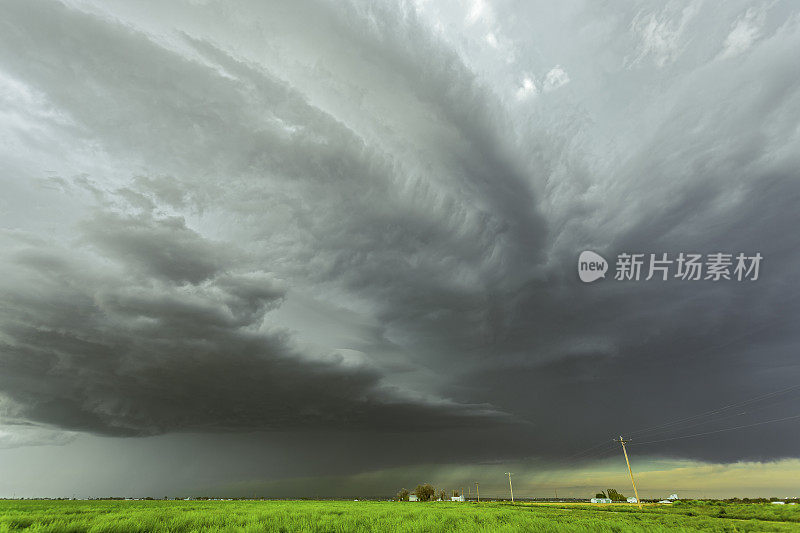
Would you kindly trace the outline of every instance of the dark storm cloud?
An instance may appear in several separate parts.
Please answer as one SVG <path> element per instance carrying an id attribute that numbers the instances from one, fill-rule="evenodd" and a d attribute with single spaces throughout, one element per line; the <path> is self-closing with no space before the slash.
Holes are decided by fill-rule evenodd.
<path id="1" fill-rule="evenodd" d="M 580 213 L 597 224 L 579 239 L 554 248 L 556 263 L 564 269 L 543 283 L 530 284 L 512 304 L 507 351 L 520 354 L 506 369 L 496 371 L 486 390 L 509 392 L 528 385 L 557 402 L 557 410 L 545 401 L 528 408 L 531 416 L 546 425 L 557 425 L 566 442 L 578 443 L 592 433 L 597 439 L 691 415 L 797 383 L 798 369 L 793 353 L 797 340 L 793 325 L 800 310 L 791 280 L 800 261 L 794 229 L 800 221 L 794 206 L 800 197 L 796 164 L 797 137 L 788 124 L 797 124 L 798 76 L 789 73 L 791 58 L 787 43 L 775 37 L 730 70 L 728 64 L 709 64 L 690 73 L 677 95 L 664 95 L 670 109 L 640 151 L 629 154 L 606 190 L 596 195 L 596 209 Z M 751 284 L 679 283 L 622 283 L 583 287 L 572 274 L 578 251 L 592 248 L 612 258 L 619 252 L 733 252 L 762 253 L 766 258 L 760 280 Z M 794 456 L 790 443 L 798 435 L 797 427 L 790 422 L 775 430 L 788 437 L 760 446 L 757 430 L 738 434 L 734 442 L 724 438 L 666 442 L 644 451 L 725 460 Z M 781 396 L 765 410 L 744 409 L 741 416 L 704 422 L 688 432 L 679 426 L 644 440 L 677 436 L 796 414 L 796 394 Z M 540 449 L 560 453 L 558 441 L 541 442 Z M 558 424 L 565 414 L 584 423 L 567 426 Z M 510 406 L 518 400 L 510 393 L 504 401 L 494 396 L 499 405 Z M 590 406 L 599 401 L 609 406 L 608 411 L 595 411 Z M 474 383 L 487 383 L 483 371 Z"/>
<path id="2" fill-rule="evenodd" d="M 503 125 L 486 110 L 496 108 L 453 54 L 435 49 L 431 39 L 405 53 L 396 48 L 401 37 L 384 32 L 352 35 L 345 33 L 339 44 L 352 50 L 377 49 L 367 67 L 378 78 L 391 75 L 395 95 L 411 89 L 421 96 L 416 105 L 431 112 L 405 134 L 423 133 L 428 126 L 442 131 L 422 153 L 426 166 L 434 166 L 434 172 L 421 174 L 412 161 L 395 160 L 365 142 L 343 124 L 305 102 L 300 95 L 269 74 L 235 60 L 208 43 L 188 38 L 190 45 L 218 69 L 210 69 L 155 45 L 148 39 L 67 10 L 40 9 L 37 17 L 21 17 L 17 28 L 29 26 L 29 34 L 51 36 L 26 47 L 29 57 L 53 55 L 55 43 L 63 48 L 55 15 L 72 19 L 71 25 L 96 42 L 106 42 L 107 47 L 86 49 L 77 42 L 68 65 L 31 73 L 24 57 L 9 58 L 9 63 L 35 77 L 37 85 L 82 123 L 102 136 L 108 148 L 138 146 L 148 161 L 172 167 L 178 154 L 184 180 L 185 193 L 202 199 L 205 208 L 233 214 L 248 223 L 239 231 L 265 244 L 266 260 L 278 255 L 293 272 L 311 280 L 334 281 L 379 303 L 387 324 L 402 331 L 421 315 L 432 316 L 431 331 L 456 328 L 460 333 L 443 341 L 475 344 L 468 333 L 482 321 L 491 286 L 510 284 L 541 256 L 544 227 L 518 162 L 503 154 L 510 149 L 498 135 Z M 114 100 L 83 100 L 84 81 L 70 78 L 67 71 L 78 68 Z M 153 89 L 151 77 L 139 74 L 156 69 L 171 71 L 155 102 L 145 96 Z M 154 127 L 181 132 L 180 148 L 153 133 Z M 121 127 L 135 110 L 152 120 L 147 127 Z M 408 14 L 405 40 L 424 34 L 424 29 Z M 92 68 L 96 63 L 126 64 L 126 69 L 110 75 Z M 365 14 L 383 28 L 394 25 L 385 12 Z M 419 360 L 436 361 L 430 349 L 419 350 Z M 259 109 L 275 118 L 265 124 L 252 110 Z M 108 241 L 122 251 L 132 248 L 112 238 Z M 391 56 L 389 63 L 379 61 L 381 51 Z M 325 30 L 341 36 L 334 16 L 334 27 Z M 427 65 L 414 65 L 434 52 Z M 390 54 L 388 40 L 395 39 L 395 50 Z M 379 40 L 373 47 L 364 41 L 369 38 Z M 159 180 L 152 179 L 139 185 L 151 186 Z M 27 5 L 18 8 L 19 12 L 35 9 Z"/>
<path id="3" fill-rule="evenodd" d="M 285 84 L 230 58 L 206 43 L 188 40 L 203 54 L 237 77 L 235 81 L 161 48 L 144 37 L 56 5 L 10 5 L 18 20 L 6 38 L 35 38 L 26 48 L 28 57 L 6 57 L 10 69 L 19 69 L 86 130 L 102 133 L 110 150 L 136 143 L 150 161 L 162 161 L 169 169 L 177 152 L 184 168 L 196 169 L 195 193 L 182 190 L 186 180 L 140 178 L 115 193 L 132 207 L 146 210 L 136 215 L 103 210 L 80 223 L 81 241 L 121 270 L 99 285 L 54 251 L 23 250 L 15 265 L 46 281 L 35 297 L 19 286 L 5 297 L 14 303 L 6 319 L 5 391 L 29 419 L 69 428 L 134 434 L 184 429 L 259 429 L 306 425 L 409 428 L 461 425 L 492 414 L 484 408 L 465 410 L 446 401 L 414 402 L 382 383 L 378 370 L 305 356 L 291 349 L 287 331 L 258 332 L 264 313 L 278 296 L 252 279 L 222 274 L 236 262 L 234 249 L 199 237 L 180 217 L 152 215 L 156 200 L 180 207 L 185 197 L 199 196 L 205 208 L 237 212 L 254 223 L 273 207 L 294 209 L 280 227 L 255 225 L 256 236 L 267 230 L 290 249 L 262 256 L 267 262 L 279 253 L 294 263 L 307 263 L 306 253 L 313 253 L 313 264 L 301 268 L 323 279 L 360 266 L 342 257 L 353 253 L 346 244 L 360 241 L 366 250 L 380 244 L 384 263 L 401 257 L 417 240 L 398 231 L 387 243 L 384 231 L 369 233 L 376 223 L 401 226 L 405 220 L 386 221 L 374 210 L 361 214 L 368 203 L 388 193 L 386 181 L 397 171 L 342 125 L 310 106 Z M 152 77 L 138 75 L 162 64 L 171 74 L 155 102 L 145 94 L 152 90 Z M 179 148 L 156 133 L 160 127 L 179 132 L 194 131 L 194 148 L 183 139 Z M 53 55 L 57 46 L 74 59 L 38 70 L 33 57 Z M 120 127 L 134 109 L 151 118 L 146 127 Z M 85 179 L 77 180 L 105 204 L 114 203 L 108 192 Z M 265 124 L 250 116 L 252 105 L 268 106 L 275 118 Z M 368 265 L 366 284 L 388 281 L 381 265 Z M 317 203 L 310 190 L 332 205 L 308 211 L 291 197 Z M 84 100 L 87 78 L 104 87 L 99 98 Z M 262 171 L 278 180 L 277 195 L 256 175 Z M 126 64 L 112 75 L 97 64 Z M 64 34 L 64 17 L 81 37 Z M 290 180 L 291 189 L 281 195 L 280 180 Z M 108 46 L 86 48 L 83 39 Z M 228 183 L 208 183 L 220 173 Z M 84 74 L 77 80 L 67 75 L 76 69 Z M 423 232 L 435 224 L 432 219 L 416 231 Z M 181 110 L 196 109 L 194 119 Z M 95 273 L 111 276 L 103 267 Z M 300 129 L 288 136 L 286 128 Z M 351 218 L 337 217 L 346 210 Z"/>
<path id="4" fill-rule="evenodd" d="M 187 282 L 196 284 L 212 277 L 234 261 L 233 252 L 215 243 L 208 242 L 187 227 L 183 218 L 171 217 L 155 219 L 148 215 L 141 216 L 122 216 L 111 213 L 100 213 L 82 225 L 85 238 L 105 255 L 116 258 L 143 271 L 147 275 L 168 280 L 176 283 Z"/>
<path id="5" fill-rule="evenodd" d="M 160 276 L 158 268 L 147 272 L 156 275 L 137 285 L 129 269 L 138 270 L 143 259 L 126 263 L 127 256 L 106 256 L 118 269 L 108 264 L 101 269 L 91 266 L 85 258 L 51 244 L 44 249 L 24 245 L 8 255 L 17 268 L 4 282 L 2 390 L 17 408 L 15 417 L 70 429 L 122 435 L 138 435 L 180 430 L 227 430 L 284 429 L 288 427 L 333 427 L 413 429 L 469 424 L 497 415 L 485 410 L 481 415 L 454 404 L 431 404 L 408 398 L 380 384 L 380 374 L 365 366 L 349 365 L 333 354 L 313 357 L 296 352 L 286 331 L 260 329 L 265 313 L 278 307 L 286 294 L 279 284 L 262 273 L 224 273 L 194 284 L 183 283 L 185 276 Z M 143 226 L 131 221 L 117 229 L 111 215 L 85 223 L 85 240 L 106 242 L 107 234 L 98 234 L 99 227 L 120 231 L 116 239 L 124 243 L 128 232 L 140 239 L 148 231 L 153 235 L 146 242 L 160 242 L 165 250 L 179 250 L 186 238 L 184 225 L 170 220 Z M 167 272 L 189 272 L 195 265 L 192 253 L 175 255 Z M 214 247 L 195 236 L 192 245 Z"/>
<path id="6" fill-rule="evenodd" d="M 428 429 L 473 426 L 477 433 L 455 454 L 461 459 L 531 455 L 556 456 L 617 434 L 779 388 L 799 378 L 792 356 L 798 305 L 790 279 L 797 266 L 798 122 L 797 27 L 771 12 L 731 7 L 715 21 L 708 9 L 641 7 L 626 13 L 591 7 L 565 22 L 574 38 L 567 42 L 548 18 L 501 6 L 481 19 L 452 8 L 458 24 L 507 56 L 482 62 L 467 43 L 431 29 L 425 6 L 310 2 L 181 5 L 182 17 L 154 2 L 145 14 L 133 8 L 7 1 L 0 48 L 1 72 L 23 84 L 32 122 L 61 143 L 54 148 L 25 140 L 27 176 L 37 155 L 55 153 L 72 215 L 59 245 L 50 237 L 9 247 L 2 291 L 2 387 L 19 419 L 102 433 L 144 434 L 184 430 L 254 430 L 284 428 Z M 612 258 L 619 252 L 762 252 L 762 278 L 754 283 L 658 282 L 580 284 L 575 275 L 577 255 L 588 248 Z M 756 456 L 755 440 L 747 436 L 725 445 L 705 441 L 656 452 L 727 460 Z M 520 424 L 500 445 L 480 429 L 506 417 Z M 797 433 L 790 429 L 761 453 L 766 457 L 786 456 Z M 705 24 L 715 29 L 700 40 L 685 37 Z M 324 338 L 323 323 L 346 331 Z M 525 91 L 502 83 L 526 77 Z M 783 403 L 776 414 L 794 414 Z"/>

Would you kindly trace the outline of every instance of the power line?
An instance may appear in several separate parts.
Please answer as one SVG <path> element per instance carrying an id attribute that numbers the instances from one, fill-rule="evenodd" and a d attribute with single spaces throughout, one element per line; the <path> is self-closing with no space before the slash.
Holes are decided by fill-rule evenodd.
<path id="1" fill-rule="evenodd" d="M 735 407 L 741 407 L 750 404 L 800 388 L 800 384 L 761 395 L 742 401 L 733 403 L 698 414 L 676 420 L 659 425 L 634 431 L 629 435 L 637 435 L 639 434 L 653 432 L 659 429 L 677 425 L 686 422 L 717 414 Z"/>
<path id="2" fill-rule="evenodd" d="M 745 415 L 752 411 L 764 409 L 782 401 L 774 402 L 756 407 L 751 407 L 749 412 L 733 413 L 725 414 L 712 420 L 703 420 L 704 418 L 723 413 L 733 408 L 750 406 L 758 402 L 800 389 L 800 384 L 798 384 L 729 404 L 694 415 L 677 419 L 669 422 L 637 430 L 632 433 L 638 435 L 663 433 L 673 431 L 684 431 L 692 427 Z M 550 469 L 545 474 L 543 481 L 548 481 L 555 473 L 553 467 L 560 468 L 575 460 L 600 459 L 608 456 L 614 452 L 616 439 L 602 441 L 589 447 L 574 453 L 567 457 L 550 463 Z M 800 418 L 799 414 L 749 424 L 745 424 L 708 431 L 638 442 L 624 441 L 630 446 L 652 444 L 705 436 Z M 692 421 L 696 423 L 681 427 L 676 427 Z M 509 474 L 509 483 L 513 499 L 513 490 Z"/>
<path id="3" fill-rule="evenodd" d="M 603 446 L 609 447 L 613 442 L 613 440 L 604 440 L 598 444 L 581 451 L 577 452 L 572 455 L 560 460 L 565 462 L 573 460 L 594 450 Z M 590 456 L 594 454 L 589 453 Z"/>
<path id="4" fill-rule="evenodd" d="M 683 430 L 710 422 L 710 420 L 699 420 L 706 417 L 718 414 L 736 407 L 742 407 L 795 390 L 800 389 L 800 384 L 798 384 L 719 407 L 714 409 L 690 416 L 677 419 L 666 423 L 637 430 L 630 433 L 630 435 L 638 435 L 640 439 L 643 434 L 665 432 L 667 427 L 671 430 Z M 574 453 L 567 457 L 555 461 L 551 464 L 561 466 L 572 461 L 606 456 L 615 449 L 614 439 L 607 439 L 587 448 Z M 748 413 L 744 412 L 735 414 L 729 414 L 716 418 L 715 421 L 741 416 Z M 679 428 L 673 427 L 689 421 L 698 421 L 694 424 Z M 760 410 L 775 404 L 774 402 L 767 405 L 757 407 L 753 410 Z M 750 427 L 746 425 L 737 427 Z M 643 444 L 643 442 L 631 444 Z"/>
<path id="5" fill-rule="evenodd" d="M 617 448 L 613 439 L 607 439 L 602 442 L 572 455 L 566 458 L 556 460 L 549 462 L 547 470 L 543 471 L 539 480 L 540 483 L 547 483 L 559 474 L 557 470 L 567 466 L 576 459 L 585 460 L 591 459 L 596 460 L 605 458 L 616 452 Z"/>
<path id="6" fill-rule="evenodd" d="M 669 432 L 684 431 L 699 426 L 718 422 L 751 414 L 757 411 L 775 406 L 778 402 L 771 402 L 771 403 L 761 406 L 753 408 L 752 407 L 745 411 L 722 415 L 709 420 L 703 420 L 684 426 L 674 428 L 650 432 L 646 436 L 651 439 L 661 433 L 671 433 Z M 643 434 L 638 437 L 643 439 Z"/>
<path id="7" fill-rule="evenodd" d="M 675 440 L 697 437 L 718 433 L 753 427 L 766 424 L 800 418 L 800 414 L 785 417 L 764 421 L 743 425 L 726 428 L 705 432 L 662 439 L 632 443 L 629 445 L 640 445 L 664 442 Z"/>

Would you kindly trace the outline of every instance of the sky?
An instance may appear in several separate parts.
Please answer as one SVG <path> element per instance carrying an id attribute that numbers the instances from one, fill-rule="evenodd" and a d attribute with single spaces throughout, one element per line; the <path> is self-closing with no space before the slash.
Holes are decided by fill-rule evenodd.
<path id="1" fill-rule="evenodd" d="M 149 496 L 386 497 L 424 481 L 452 490 L 480 481 L 483 496 L 506 496 L 506 471 L 514 471 L 516 497 L 589 496 L 608 486 L 631 492 L 617 436 L 625 436 L 642 496 L 800 496 L 800 368 L 798 358 L 800 203 L 800 7 L 789 1 L 671 2 L 307 1 L 3 0 L 0 39 L 0 496 Z M 760 256 L 758 276 L 692 280 L 674 275 L 615 279 L 622 254 L 667 255 L 674 270 L 680 254 Z M 609 262 L 605 278 L 584 284 L 578 274 L 578 256 L 588 249 Z"/>

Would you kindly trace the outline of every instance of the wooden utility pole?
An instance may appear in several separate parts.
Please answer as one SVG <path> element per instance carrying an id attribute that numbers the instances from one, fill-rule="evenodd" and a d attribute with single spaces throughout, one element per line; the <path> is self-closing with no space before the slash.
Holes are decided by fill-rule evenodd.
<path id="1" fill-rule="evenodd" d="M 513 487 L 511 479 L 512 474 L 513 473 L 509 472 L 504 473 L 508 476 L 510 491 L 511 499 L 512 503 L 514 502 L 513 489 Z"/>
<path id="2" fill-rule="evenodd" d="M 477 502 L 481 501 L 480 500 L 479 493 L 479 482 L 475 481 L 476 486 Z"/>
<path id="3" fill-rule="evenodd" d="M 640 510 L 642 509 L 642 506 L 635 483 L 625 445 L 629 441 L 625 441 L 621 435 L 619 437 L 619 441 L 621 444 L 629 473 L 637 503 Z"/>

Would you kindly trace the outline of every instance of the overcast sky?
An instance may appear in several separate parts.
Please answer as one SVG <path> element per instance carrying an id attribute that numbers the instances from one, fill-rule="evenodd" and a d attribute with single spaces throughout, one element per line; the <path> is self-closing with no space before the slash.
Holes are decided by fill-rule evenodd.
<path id="1" fill-rule="evenodd" d="M 383 496 L 425 480 L 453 489 L 478 479 L 489 494 L 503 495 L 504 472 L 513 467 L 523 496 L 589 495 L 612 484 L 628 492 L 624 462 L 612 437 L 628 434 L 644 497 L 681 490 L 697 495 L 800 495 L 800 390 L 798 354 L 800 226 L 800 8 L 791 1 L 634 3 L 418 0 L 413 2 L 3 0 L 0 21 L 0 476 L 0 496 L 219 494 L 285 496 Z M 758 280 L 613 280 L 619 253 L 762 254 Z M 586 249 L 608 258 L 610 275 L 591 284 L 579 281 L 576 259 Z"/>

